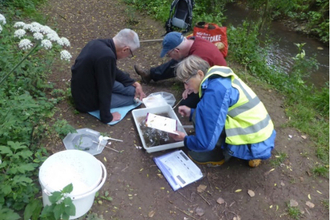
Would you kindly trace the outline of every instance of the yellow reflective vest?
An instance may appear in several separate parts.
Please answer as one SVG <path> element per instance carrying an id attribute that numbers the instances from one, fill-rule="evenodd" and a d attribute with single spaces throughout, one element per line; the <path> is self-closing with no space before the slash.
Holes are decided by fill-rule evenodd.
<path id="1" fill-rule="evenodd" d="M 211 76 L 218 75 L 222 77 L 231 77 L 231 82 L 233 87 L 239 91 L 239 98 L 236 104 L 235 104 L 229 108 L 227 113 L 225 125 L 226 143 L 233 145 L 237 145 L 258 143 L 263 141 L 269 138 L 274 130 L 274 126 L 272 121 L 264 105 L 250 87 L 245 84 L 230 68 L 222 66 L 214 66 L 209 69 L 201 83 L 202 86 L 203 82 Z M 200 86 L 199 91 L 199 96 L 202 97 L 202 89 Z"/>

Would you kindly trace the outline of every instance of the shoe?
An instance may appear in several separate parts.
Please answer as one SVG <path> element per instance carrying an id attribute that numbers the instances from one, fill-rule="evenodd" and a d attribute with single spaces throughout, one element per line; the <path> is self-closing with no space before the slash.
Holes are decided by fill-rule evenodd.
<path id="1" fill-rule="evenodd" d="M 254 168 L 260 165 L 261 163 L 261 159 L 253 159 L 255 160 L 250 160 L 249 162 L 249 166 L 253 168 Z"/>
<path id="2" fill-rule="evenodd" d="M 212 150 L 214 151 L 202 152 L 188 151 L 188 153 L 187 153 L 190 159 L 192 159 L 195 163 L 200 164 L 207 165 L 211 167 L 215 167 L 220 166 L 225 162 L 225 158 L 222 153 L 218 150 Z"/>
<path id="3" fill-rule="evenodd" d="M 142 81 L 147 84 L 151 81 L 150 72 L 150 71 L 143 70 L 140 66 L 136 65 L 134 65 L 134 68 L 137 74 L 141 76 Z"/>

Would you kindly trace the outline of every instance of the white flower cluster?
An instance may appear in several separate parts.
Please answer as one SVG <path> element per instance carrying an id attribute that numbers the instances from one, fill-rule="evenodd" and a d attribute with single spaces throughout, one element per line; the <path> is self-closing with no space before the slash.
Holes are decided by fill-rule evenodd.
<path id="1" fill-rule="evenodd" d="M 45 39 L 41 41 L 41 46 L 42 46 L 47 50 L 51 49 L 52 47 L 52 42 L 49 40 Z"/>
<path id="2" fill-rule="evenodd" d="M 3 29 L 2 26 L 3 25 L 7 24 L 6 23 L 6 20 L 4 16 L 1 14 L 0 15 L 0 33 L 1 33 Z"/>
<path id="3" fill-rule="evenodd" d="M 62 50 L 60 54 L 61 54 L 61 60 L 64 60 L 71 61 L 69 60 L 73 57 L 72 56 L 67 50 Z"/>
<path id="4" fill-rule="evenodd" d="M 38 40 L 42 40 L 43 38 L 43 34 L 39 33 L 41 32 L 37 32 L 33 34 L 34 39 Z"/>
<path id="5" fill-rule="evenodd" d="M 1 13 L 0 16 L 0 24 L 1 24 L 5 25 L 6 23 L 6 19 Z"/>
<path id="6" fill-rule="evenodd" d="M 27 50 L 31 48 L 33 46 L 32 42 L 28 39 L 24 39 L 20 41 L 19 44 L 19 48 L 24 49 L 22 50 Z"/>
<path id="7" fill-rule="evenodd" d="M 19 29 L 14 32 L 14 37 L 16 37 L 20 39 L 25 36 L 26 32 L 24 29 Z"/>
<path id="8" fill-rule="evenodd" d="M 38 41 L 36 45 L 40 45 L 47 50 L 49 50 L 53 47 L 53 43 L 57 43 L 59 45 L 63 47 L 69 47 L 71 46 L 70 42 L 67 38 L 63 37 L 59 37 L 57 33 L 52 29 L 49 26 L 43 25 L 37 22 L 33 22 L 29 24 L 19 21 L 14 24 L 14 28 L 18 28 L 14 33 L 14 37 L 20 39 L 26 37 L 26 38 L 21 40 L 18 45 L 20 49 L 26 50 L 30 49 L 34 44 L 26 36 L 28 32 L 32 33 L 34 40 Z M 61 60 L 70 60 L 72 57 L 70 53 L 66 50 L 62 50 L 60 54 Z M 0 14 L 0 34 L 2 30 L 1 24 L 6 24 L 5 17 Z"/>

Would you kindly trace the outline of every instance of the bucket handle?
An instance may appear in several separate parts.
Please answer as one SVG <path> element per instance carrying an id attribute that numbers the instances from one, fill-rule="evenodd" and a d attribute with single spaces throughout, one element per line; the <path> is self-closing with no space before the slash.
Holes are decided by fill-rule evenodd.
<path id="1" fill-rule="evenodd" d="M 104 175 L 102 180 L 99 185 L 92 190 L 87 193 L 82 195 L 76 196 L 71 197 L 72 200 L 77 200 L 85 197 L 97 192 L 104 184 L 106 180 L 107 176 L 107 172 L 105 167 L 103 163 L 102 162 L 98 160 L 102 168 L 103 172 Z"/>

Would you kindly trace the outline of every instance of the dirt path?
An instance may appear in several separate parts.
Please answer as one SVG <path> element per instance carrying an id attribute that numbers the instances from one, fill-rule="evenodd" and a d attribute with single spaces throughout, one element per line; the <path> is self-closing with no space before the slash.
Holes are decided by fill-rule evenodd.
<path id="1" fill-rule="evenodd" d="M 302 214 L 301 219 L 328 219 L 329 213 L 327 206 L 329 197 L 329 183 L 327 178 L 310 176 L 310 170 L 317 162 L 311 142 L 295 130 L 281 127 L 287 120 L 282 105 L 283 98 L 275 92 L 248 83 L 256 92 L 267 108 L 275 124 L 277 132 L 276 146 L 271 159 L 266 161 L 259 167 L 255 169 L 249 168 L 245 161 L 232 159 L 221 167 L 215 168 L 200 166 L 205 177 L 199 181 L 175 192 L 171 189 L 166 180 L 160 177 L 160 173 L 152 158 L 166 152 L 162 152 L 149 154 L 135 146 L 141 146 L 141 142 L 135 127 L 131 113 L 126 116 L 124 120 L 114 126 L 104 125 L 94 118 L 86 114 L 76 114 L 73 108 L 66 102 L 60 103 L 61 112 L 74 128 L 90 128 L 107 134 L 112 137 L 126 140 L 122 143 L 113 143 L 112 147 L 120 151 L 119 153 L 105 149 L 102 154 L 97 156 L 106 166 L 108 173 L 108 180 L 99 193 L 109 192 L 114 201 L 103 201 L 102 205 L 94 204 L 91 211 L 106 219 L 134 220 L 145 219 L 159 219 L 163 220 L 176 219 L 240 219 L 291 219 L 286 205 L 295 199 Z M 59 0 L 50 0 L 45 12 L 49 17 L 49 25 L 58 28 L 60 35 L 68 38 L 72 45 L 70 51 L 75 59 L 82 48 L 89 40 L 97 38 L 110 38 L 121 29 L 127 27 L 136 31 L 139 35 L 141 40 L 160 38 L 165 31 L 162 23 L 156 22 L 130 9 L 116 0 L 73 0 L 69 1 Z M 138 63 L 148 67 L 160 64 L 167 60 L 159 58 L 161 42 L 141 43 L 141 49 L 135 53 L 136 57 L 118 62 L 120 68 L 130 73 L 132 77 L 138 79 L 133 70 L 133 64 Z M 67 82 L 71 77 L 70 68 L 74 60 L 63 70 L 55 70 L 50 80 L 56 82 L 59 88 L 67 88 Z M 177 99 L 181 96 L 171 88 L 175 81 L 169 81 L 142 86 L 147 94 L 158 91 L 167 91 L 175 94 Z M 284 153 L 289 157 L 280 165 L 272 166 L 272 162 L 278 160 L 275 156 L 280 153 Z M 52 151 L 56 152 L 65 149 L 63 143 L 59 142 L 52 147 Z M 196 188 L 200 185 L 208 186 L 204 192 L 198 193 Z M 248 190 L 252 190 L 255 194 L 254 198 L 247 194 Z M 306 201 L 315 204 L 314 208 L 307 206 Z M 222 204 L 217 203 L 218 198 L 225 200 Z M 234 68 L 232 63 L 228 64 Z"/>

